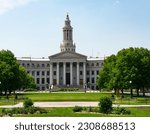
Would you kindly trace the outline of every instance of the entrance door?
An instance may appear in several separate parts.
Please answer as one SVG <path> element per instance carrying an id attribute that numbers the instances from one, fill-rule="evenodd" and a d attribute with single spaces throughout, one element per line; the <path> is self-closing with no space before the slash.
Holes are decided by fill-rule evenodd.
<path id="1" fill-rule="evenodd" d="M 70 73 L 66 73 L 66 85 L 70 85 Z"/>

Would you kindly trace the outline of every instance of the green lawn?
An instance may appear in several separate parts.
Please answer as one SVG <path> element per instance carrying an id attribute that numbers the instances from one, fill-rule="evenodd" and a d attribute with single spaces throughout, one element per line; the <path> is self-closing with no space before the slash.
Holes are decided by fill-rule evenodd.
<path id="1" fill-rule="evenodd" d="M 33 100 L 34 102 L 39 101 L 45 102 L 48 101 L 97 101 L 97 102 L 99 101 L 101 97 L 108 96 L 112 97 L 111 96 L 111 93 L 24 93 L 20 94 L 17 94 L 18 98 L 17 102 L 21 102 L 25 100 L 23 99 L 27 97 Z M 126 96 L 122 99 L 119 97 L 115 97 L 115 99 L 113 99 L 113 103 L 116 104 L 134 104 L 132 105 L 141 104 L 150 104 L 150 98 L 146 98 L 140 97 L 135 98 L 135 97 L 131 99 L 130 96 L 131 95 L 123 95 Z M 0 101 L 0 105 L 10 105 L 14 104 L 14 96 L 10 96 L 8 101 L 6 98 L 7 97 L 1 97 Z"/>
<path id="2" fill-rule="evenodd" d="M 73 112 L 72 109 L 73 108 L 47 108 L 48 112 L 47 114 L 39 114 L 31 115 L 33 114 L 27 115 L 20 115 L 20 117 L 24 117 L 22 116 L 27 117 L 150 117 L 150 108 L 126 108 L 130 110 L 131 110 L 131 114 L 129 115 L 123 115 L 109 114 L 93 113 L 88 112 L 84 113 L 85 112 L 77 113 Z"/>
<path id="3" fill-rule="evenodd" d="M 25 93 L 24 96 L 29 98 L 33 100 L 34 101 L 99 101 L 100 99 L 100 97 L 109 96 L 111 96 L 111 93 Z"/>

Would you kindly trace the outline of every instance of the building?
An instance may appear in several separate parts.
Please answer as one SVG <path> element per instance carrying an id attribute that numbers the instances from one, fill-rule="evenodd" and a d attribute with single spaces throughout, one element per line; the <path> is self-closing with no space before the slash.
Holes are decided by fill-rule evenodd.
<path id="1" fill-rule="evenodd" d="M 22 66 L 24 66 L 28 72 L 29 73 L 33 76 L 37 85 L 37 89 L 43 90 L 47 88 L 47 85 L 55 85 L 61 87 L 61 86 L 74 87 L 78 87 L 83 88 L 87 87 L 93 89 L 98 89 L 96 85 L 96 82 L 97 76 L 101 67 L 103 63 L 103 59 L 98 58 L 87 58 L 87 56 L 80 54 L 76 52 L 76 46 L 73 42 L 73 29 L 71 25 L 71 22 L 69 18 L 69 15 L 67 15 L 65 21 L 65 25 L 63 28 L 63 40 L 61 44 L 60 45 L 60 52 L 56 54 L 52 55 L 47 58 L 35 59 L 37 58 L 26 57 L 18 58 L 18 60 Z"/>

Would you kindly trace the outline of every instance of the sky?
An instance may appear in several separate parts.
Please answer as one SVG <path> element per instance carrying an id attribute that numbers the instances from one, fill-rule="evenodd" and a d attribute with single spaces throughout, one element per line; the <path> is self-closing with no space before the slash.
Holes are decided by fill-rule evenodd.
<path id="1" fill-rule="evenodd" d="M 86 55 L 89 57 L 91 56 L 95 57 L 99 56 L 100 57 L 108 56 L 112 54 L 116 54 L 120 50 L 124 48 L 133 47 L 142 47 L 150 49 L 150 0 L 0 0 L 0 49 L 10 50 L 14 53 L 16 57 L 35 57 L 33 58 L 47 57 L 53 54 L 60 52 L 60 44 L 62 41 L 62 29 L 67 12 L 70 18 L 73 29 L 73 39 L 76 45 L 76 52 Z"/>

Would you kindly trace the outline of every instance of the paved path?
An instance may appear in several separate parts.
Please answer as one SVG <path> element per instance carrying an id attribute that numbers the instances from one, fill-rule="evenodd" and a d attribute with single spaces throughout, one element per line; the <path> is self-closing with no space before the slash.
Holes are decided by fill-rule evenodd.
<path id="1" fill-rule="evenodd" d="M 39 107 L 69 107 L 80 106 L 84 106 L 88 107 L 90 106 L 94 107 L 99 105 L 97 104 L 100 102 L 34 102 L 34 106 Z M 113 107 L 119 107 L 117 106 L 124 107 L 149 107 L 150 109 L 150 105 L 120 105 L 114 104 Z M 0 106 L 0 108 L 12 108 L 19 107 L 23 107 L 23 103 L 19 103 L 15 105 Z"/>

